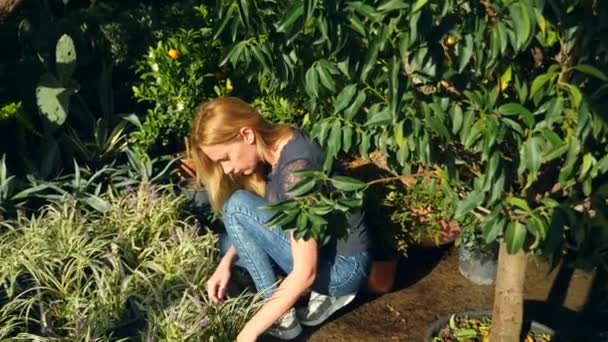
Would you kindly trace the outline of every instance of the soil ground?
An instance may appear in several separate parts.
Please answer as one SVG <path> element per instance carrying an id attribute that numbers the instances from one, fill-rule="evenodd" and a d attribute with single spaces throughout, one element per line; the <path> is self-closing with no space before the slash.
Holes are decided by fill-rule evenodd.
<path id="1" fill-rule="evenodd" d="M 320 327 L 305 328 L 303 335 L 294 341 L 326 342 L 355 341 L 423 341 L 428 327 L 440 317 L 452 313 L 473 310 L 491 310 L 494 296 L 494 286 L 477 286 L 460 275 L 458 268 L 458 250 L 450 245 L 440 248 L 421 249 L 411 252 L 408 258 L 401 260 L 397 269 L 398 274 L 394 291 L 380 296 L 360 294 L 356 300 L 345 308 L 339 311 Z M 551 270 L 549 265 L 530 259 L 526 275 L 525 296 L 525 312 L 528 317 L 556 329 L 560 341 L 580 341 L 591 340 L 586 335 L 608 327 L 605 319 L 580 313 L 586 306 L 591 287 L 596 279 L 594 272 L 572 271 L 565 267 Z M 275 339 L 264 338 L 260 340 L 269 342 Z"/>

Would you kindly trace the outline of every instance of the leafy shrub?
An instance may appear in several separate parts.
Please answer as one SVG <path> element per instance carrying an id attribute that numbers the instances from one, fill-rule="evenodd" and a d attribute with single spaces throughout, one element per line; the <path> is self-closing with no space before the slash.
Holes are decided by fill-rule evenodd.
<path id="1" fill-rule="evenodd" d="M 214 78 L 218 63 L 218 51 L 219 41 L 212 39 L 212 28 L 204 27 L 199 29 L 183 29 L 162 40 L 157 42 L 156 46 L 149 48 L 148 53 L 137 64 L 137 73 L 140 77 L 140 83 L 133 87 L 134 96 L 140 101 L 147 101 L 152 107 L 148 111 L 139 131 L 133 133 L 133 138 L 137 149 L 146 151 L 154 147 L 158 148 L 171 149 L 181 145 L 182 139 L 187 133 L 194 115 L 194 109 L 202 100 L 212 95 L 213 86 L 218 81 Z"/>
<path id="2" fill-rule="evenodd" d="M 449 186 L 443 182 L 439 182 L 435 179 L 427 179 L 423 177 L 417 177 L 415 181 L 403 190 L 392 190 L 385 199 L 384 204 L 393 209 L 390 215 L 390 220 L 395 223 L 399 228 L 395 233 L 394 237 L 398 251 L 406 255 L 408 248 L 413 244 L 419 243 L 426 238 L 432 239 L 438 245 L 440 241 L 440 235 L 443 225 L 449 224 L 454 213 L 454 194 Z"/>
<path id="3" fill-rule="evenodd" d="M 286 123 L 301 126 L 306 112 L 303 108 L 298 108 L 298 106 L 287 98 L 273 94 L 255 98 L 252 103 L 252 106 L 260 112 L 267 121 L 275 123 Z"/>
<path id="4" fill-rule="evenodd" d="M 143 183 L 138 188 L 122 193 L 109 193 L 107 197 L 110 207 L 104 216 L 86 210 L 73 200 L 47 206 L 39 215 L 29 218 L 22 216 L 15 222 L 3 224 L 3 230 L 0 234 L 0 255 L 3 259 L 0 269 L 0 287 L 6 302 L 0 309 L 0 338 L 57 338 L 70 340 L 105 339 L 121 334 L 134 338 L 139 335 L 152 334 L 151 338 L 184 338 L 203 336 L 225 336 L 232 340 L 257 306 L 257 299 L 251 296 L 240 297 L 229 301 L 219 308 L 207 302 L 190 305 L 197 296 L 203 296 L 205 282 L 215 267 L 217 237 L 208 231 L 202 231 L 189 219 L 179 219 L 184 199 Z M 203 326 L 198 323 L 206 316 L 210 323 Z M 161 317 L 180 317 L 169 323 Z"/>

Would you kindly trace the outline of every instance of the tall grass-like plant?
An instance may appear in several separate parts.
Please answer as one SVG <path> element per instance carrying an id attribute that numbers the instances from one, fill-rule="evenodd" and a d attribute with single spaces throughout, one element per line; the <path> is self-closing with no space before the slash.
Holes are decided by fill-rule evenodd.
<path id="1" fill-rule="evenodd" d="M 103 214 L 88 209 L 79 201 L 62 201 L 45 207 L 37 216 L 29 217 L 22 216 L 13 222 L 4 222 L 0 234 L 0 338 L 19 338 L 39 340 L 104 340 L 122 338 L 145 338 L 155 340 L 179 340 L 203 337 L 207 340 L 229 340 L 234 338 L 242 326 L 257 308 L 258 298 L 250 294 L 234 298 L 217 307 L 203 300 L 204 284 L 214 269 L 217 256 L 217 237 L 193 223 L 191 218 L 182 219 L 183 198 L 174 195 L 166 189 L 143 183 L 136 188 L 119 192 L 110 192 L 103 197 L 109 204 L 109 209 Z"/>

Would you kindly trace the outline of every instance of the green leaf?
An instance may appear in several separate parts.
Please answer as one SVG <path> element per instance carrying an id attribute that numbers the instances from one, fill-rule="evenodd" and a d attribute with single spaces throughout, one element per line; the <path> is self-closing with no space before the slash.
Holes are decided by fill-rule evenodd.
<path id="1" fill-rule="evenodd" d="M 572 68 L 576 70 L 595 77 L 605 82 L 608 82 L 608 77 L 602 71 L 591 65 L 584 64 L 580 64 Z"/>
<path id="2" fill-rule="evenodd" d="M 520 198 L 512 196 L 507 196 L 505 200 L 506 202 L 523 210 L 529 213 L 532 213 L 532 211 L 527 202 L 527 201 L 522 198 Z"/>
<path id="3" fill-rule="evenodd" d="M 594 169 L 601 174 L 606 173 L 608 170 L 608 154 L 603 157 L 594 165 Z"/>
<path id="4" fill-rule="evenodd" d="M 366 36 L 366 32 L 365 28 L 363 24 L 356 15 L 353 15 L 348 18 L 351 24 L 350 26 L 354 31 L 358 33 L 362 36 L 364 37 Z"/>
<path id="5" fill-rule="evenodd" d="M 498 110 L 500 114 L 509 116 L 519 114 L 521 115 L 524 122 L 530 127 L 534 124 L 534 119 L 532 113 L 527 109 L 518 103 L 508 103 L 500 106 Z"/>
<path id="6" fill-rule="evenodd" d="M 543 137 L 551 143 L 551 145 L 555 146 L 559 146 L 563 144 L 564 143 L 559 136 L 559 135 L 545 127 L 542 127 L 540 131 Z"/>
<path id="7" fill-rule="evenodd" d="M 516 50 L 520 50 L 523 46 L 530 36 L 532 32 L 529 13 L 528 8 L 526 4 L 521 2 L 513 2 L 509 7 L 510 16 L 513 21 L 513 29 L 515 33 L 517 40 L 517 44 L 515 47 Z"/>
<path id="8" fill-rule="evenodd" d="M 413 7 L 411 12 L 412 14 L 417 12 L 428 3 L 428 0 L 417 0 Z"/>
<path id="9" fill-rule="evenodd" d="M 350 151 L 352 144 L 353 129 L 352 127 L 347 125 L 348 126 L 344 126 L 342 134 L 342 148 L 345 153 L 351 152 Z"/>
<path id="10" fill-rule="evenodd" d="M 366 187 L 368 184 L 357 179 L 351 177 L 341 176 L 333 176 L 330 180 L 334 187 L 339 190 L 346 191 L 354 191 L 362 189 Z"/>
<path id="11" fill-rule="evenodd" d="M 572 138 L 570 142 L 565 164 L 561 169 L 559 176 L 559 180 L 562 185 L 566 185 L 567 181 L 569 181 L 573 171 L 574 166 L 578 158 L 580 152 L 581 146 L 580 140 L 576 138 Z"/>
<path id="12" fill-rule="evenodd" d="M 526 228 L 519 222 L 513 222 L 513 221 L 508 224 L 505 234 L 505 241 L 507 245 L 507 250 L 509 254 L 514 254 L 518 252 L 518 251 L 522 249 L 525 241 L 526 233 Z"/>
<path id="13" fill-rule="evenodd" d="M 322 171 L 314 169 L 300 169 L 302 170 L 293 171 L 291 174 L 298 177 L 307 177 L 305 178 L 312 177 L 319 177 L 324 174 Z"/>
<path id="14" fill-rule="evenodd" d="M 434 116 L 430 116 L 427 121 L 430 126 L 434 131 L 442 136 L 446 139 L 449 139 L 450 137 L 449 133 L 447 129 L 444 124 L 440 121 L 438 117 Z"/>
<path id="15" fill-rule="evenodd" d="M 473 190 L 467 197 L 462 200 L 458 202 L 456 210 L 454 216 L 455 219 L 458 219 L 462 217 L 466 214 L 470 212 L 474 209 L 481 204 L 484 198 L 484 193 L 478 190 Z"/>
<path id="16" fill-rule="evenodd" d="M 472 35 L 469 34 L 465 36 L 464 42 L 460 42 L 457 47 L 458 53 L 459 64 L 458 73 L 462 73 L 464 69 L 470 60 L 473 55 L 473 51 L 474 45 Z"/>
<path id="17" fill-rule="evenodd" d="M 324 226 L 330 223 L 324 218 L 311 209 L 311 211 L 308 217 L 309 220 L 316 226 Z"/>
<path id="18" fill-rule="evenodd" d="M 60 82 L 50 74 L 48 73 L 42 75 L 41 79 L 36 88 L 36 100 L 38 108 L 41 114 L 51 122 L 59 126 L 64 123 L 70 110 L 70 99 L 72 92 L 69 90 L 61 86 Z"/>
<path id="19" fill-rule="evenodd" d="M 296 222 L 296 227 L 299 229 L 306 229 L 307 227 L 308 219 L 308 215 L 307 211 L 302 211 L 298 216 Z"/>
<path id="20" fill-rule="evenodd" d="M 330 127 L 330 123 L 328 119 L 326 119 L 317 124 L 319 128 L 318 132 L 319 132 L 317 136 L 316 137 L 321 145 L 324 146 L 324 142 Z"/>
<path id="21" fill-rule="evenodd" d="M 484 121 L 480 120 L 473 125 L 473 126 L 466 137 L 464 141 L 464 146 L 468 149 L 472 147 L 478 140 L 481 135 L 482 135 L 484 127 Z"/>
<path id="22" fill-rule="evenodd" d="M 554 73 L 545 73 L 547 74 L 542 74 L 536 77 L 532 83 L 530 94 L 530 98 L 531 100 L 541 88 L 556 74 Z"/>
<path id="23" fill-rule="evenodd" d="M 571 98 L 572 104 L 575 109 L 579 108 L 582 101 L 582 95 L 579 89 L 574 85 L 566 83 L 562 83 L 567 89 L 569 91 Z"/>
<path id="24" fill-rule="evenodd" d="M 462 126 L 463 118 L 463 113 L 461 107 L 458 105 L 454 105 L 456 106 L 453 106 L 451 111 L 452 113 L 452 133 L 454 134 L 458 134 Z"/>
<path id="25" fill-rule="evenodd" d="M 350 104 L 352 99 L 354 95 L 357 90 L 357 86 L 356 84 L 352 84 L 343 88 L 341 92 L 338 94 L 335 105 L 334 110 L 334 114 L 336 114 L 345 108 Z"/>
<path id="26" fill-rule="evenodd" d="M 337 91 L 336 90 L 335 87 L 335 83 L 333 79 L 326 68 L 323 66 L 319 64 L 318 66 L 317 64 L 317 70 L 320 77 L 321 83 L 322 83 L 324 87 L 333 92 Z"/>
<path id="27" fill-rule="evenodd" d="M 389 99 L 390 109 L 393 115 L 395 116 L 397 112 L 398 102 L 400 97 L 399 86 L 399 78 L 400 62 L 398 58 L 394 56 L 391 61 L 390 67 L 389 80 Z"/>
<path id="28" fill-rule="evenodd" d="M 361 137 L 361 141 L 359 145 L 359 152 L 363 158 L 368 158 L 368 153 L 370 148 L 371 142 L 371 135 L 365 132 L 363 132 Z"/>
<path id="29" fill-rule="evenodd" d="M 408 4 L 401 0 L 387 0 L 378 6 L 377 10 L 382 12 L 386 12 L 398 9 L 403 9 L 408 7 Z"/>
<path id="30" fill-rule="evenodd" d="M 357 12 L 373 21 L 381 21 L 384 17 L 384 16 L 376 12 L 373 7 L 364 3 L 360 1 L 356 1 L 358 2 L 348 2 L 348 5 L 352 7 Z"/>
<path id="31" fill-rule="evenodd" d="M 332 124 L 331 130 L 329 138 L 326 144 L 330 146 L 328 150 L 332 152 L 333 156 L 337 155 L 337 153 L 340 149 L 341 148 L 342 136 L 342 126 L 340 121 L 338 120 L 334 120 Z"/>
<path id="32" fill-rule="evenodd" d="M 459 340 L 462 339 L 469 339 L 477 337 L 477 332 L 475 329 L 467 328 L 458 328 L 454 334 L 455 338 L 456 336 Z"/>
<path id="33" fill-rule="evenodd" d="M 319 91 L 318 93 L 319 83 L 319 76 L 317 70 L 313 64 L 307 71 L 305 75 L 305 80 L 306 82 L 305 89 L 307 93 L 310 97 L 318 97 Z"/>
<path id="34" fill-rule="evenodd" d="M 540 168 L 541 161 L 540 156 L 539 145 L 538 141 L 539 139 L 535 137 L 532 137 L 525 142 L 526 158 L 527 167 L 530 173 L 535 176 L 538 172 Z"/>
<path id="35" fill-rule="evenodd" d="M 30 196 L 33 194 L 35 194 L 47 189 L 51 186 L 47 184 L 40 184 L 23 190 L 13 196 L 12 199 L 15 200 L 22 199 Z"/>
<path id="36" fill-rule="evenodd" d="M 500 114 L 512 116 L 510 115 L 516 115 L 526 110 L 521 104 L 517 103 L 509 103 L 501 106 L 500 106 L 498 110 Z"/>
<path id="37" fill-rule="evenodd" d="M 347 198 L 345 199 L 341 199 L 340 198 L 339 203 L 349 208 L 360 208 L 363 204 L 363 200 L 360 198 Z"/>
<path id="38" fill-rule="evenodd" d="M 361 72 L 361 76 L 360 78 L 364 83 L 367 79 L 370 72 L 374 69 L 377 60 L 380 44 L 381 46 L 381 36 L 376 36 L 376 38 L 372 41 L 371 45 L 368 50 L 363 68 Z"/>
<path id="39" fill-rule="evenodd" d="M 56 64 L 57 74 L 60 80 L 65 84 L 72 76 L 76 68 L 76 60 L 77 56 L 73 40 L 69 35 L 63 34 L 58 41 L 56 45 Z"/>
<path id="40" fill-rule="evenodd" d="M 349 107 L 345 109 L 344 114 L 346 119 L 348 120 L 352 120 L 359 110 L 365 101 L 366 99 L 366 94 L 364 90 L 360 90 L 357 95 L 357 96 L 353 102 Z"/>
<path id="41" fill-rule="evenodd" d="M 546 162 L 550 161 L 561 156 L 568 151 L 569 148 L 568 144 L 564 143 L 562 145 L 558 146 L 557 146 L 553 149 L 549 151 L 545 154 L 544 158 Z"/>
<path id="42" fill-rule="evenodd" d="M 524 134 L 523 130 L 520 124 L 511 119 L 504 117 L 500 119 L 504 124 L 508 126 L 515 131 L 521 136 L 525 135 Z"/>
<path id="43" fill-rule="evenodd" d="M 101 213 L 106 213 L 111 207 L 111 206 L 108 202 L 101 198 L 96 196 L 90 195 L 86 197 L 85 198 L 84 200 L 86 204 L 87 204 L 97 211 Z"/>
<path id="44" fill-rule="evenodd" d="M 285 227 L 293 221 L 297 216 L 300 212 L 300 208 L 296 208 L 285 212 L 278 212 L 268 221 L 264 224 L 268 227 L 274 227 L 276 226 L 281 227 Z"/>
<path id="45" fill-rule="evenodd" d="M 288 10 L 287 14 L 281 24 L 277 27 L 276 32 L 284 32 L 288 31 L 298 18 L 304 14 L 304 6 L 303 2 L 295 2 L 292 7 Z"/>
<path id="46" fill-rule="evenodd" d="M 266 210 L 268 210 L 274 212 L 283 212 L 294 209 L 298 207 L 298 203 L 297 201 L 287 200 L 289 201 L 285 201 L 270 205 L 262 206 L 261 209 Z"/>
<path id="47" fill-rule="evenodd" d="M 249 0 L 239 0 L 238 2 L 240 14 L 246 27 L 250 27 L 249 10 Z"/>
<path id="48" fill-rule="evenodd" d="M 483 233 L 484 239 L 486 243 L 490 243 L 496 240 L 502 231 L 505 224 L 505 220 L 503 219 L 498 220 L 494 219 L 487 219 L 484 224 Z"/>
<path id="49" fill-rule="evenodd" d="M 583 156 L 583 160 L 579 173 L 579 181 L 582 181 L 585 177 L 590 169 L 594 160 L 594 159 L 590 152 L 588 152 Z"/>
<path id="50" fill-rule="evenodd" d="M 386 125 L 391 123 L 393 118 L 387 106 L 384 109 L 378 112 L 373 115 L 369 119 L 365 124 L 365 126 L 375 126 Z"/>
<path id="51" fill-rule="evenodd" d="M 287 193 L 287 195 L 296 197 L 299 196 L 306 194 L 314 188 L 316 184 L 316 179 L 312 178 L 308 178 L 310 179 L 305 179 L 299 182 L 292 187 Z"/>

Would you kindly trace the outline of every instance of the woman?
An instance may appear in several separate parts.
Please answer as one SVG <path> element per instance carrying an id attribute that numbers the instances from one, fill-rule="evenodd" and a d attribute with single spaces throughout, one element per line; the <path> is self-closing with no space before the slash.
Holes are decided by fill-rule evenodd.
<path id="1" fill-rule="evenodd" d="M 320 146 L 291 126 L 268 124 L 255 109 L 240 99 L 227 97 L 202 104 L 197 111 L 190 136 L 190 143 L 197 170 L 198 181 L 207 189 L 212 206 L 222 214 L 226 232 L 220 240 L 223 257 L 214 273 L 207 282 L 207 290 L 211 301 L 217 303 L 223 299 L 230 276 L 231 266 L 236 262 L 250 273 L 257 289 L 267 299 L 261 308 L 244 327 L 236 341 L 253 341 L 264 332 L 281 339 L 293 339 L 302 332 L 301 325 L 313 326 L 321 323 L 337 310 L 352 301 L 361 284 L 365 281 L 369 268 L 367 229 L 361 214 L 352 214 L 349 220 L 349 237 L 345 240 L 334 240 L 321 248 L 314 239 L 305 240 L 293 238 L 292 230 L 264 226 L 273 214 L 260 207 L 288 199 L 286 192 L 301 179 L 292 172 L 303 169 L 321 169 L 323 154 Z M 308 289 L 312 290 L 308 307 L 297 312 L 292 308 L 300 296 Z M 279 286 L 274 264 L 287 274 Z"/>

